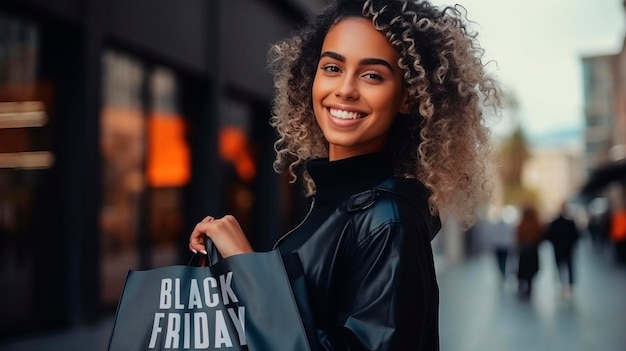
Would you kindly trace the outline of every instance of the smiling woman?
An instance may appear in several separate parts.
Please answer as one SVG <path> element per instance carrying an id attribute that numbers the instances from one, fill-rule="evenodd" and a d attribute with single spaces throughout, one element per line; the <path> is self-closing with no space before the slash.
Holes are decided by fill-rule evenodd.
<path id="1" fill-rule="evenodd" d="M 278 131 L 276 170 L 286 170 L 295 178 L 302 177 L 312 198 L 310 213 L 299 226 L 279 239 L 274 247 L 284 253 L 297 253 L 304 272 L 320 350 L 439 350 L 438 289 L 430 242 L 440 229 L 439 214 L 444 211 L 453 213 L 467 224 L 471 222 L 475 208 L 486 196 L 486 169 L 489 158 L 489 141 L 481 111 L 481 102 L 498 106 L 499 97 L 495 82 L 484 69 L 481 50 L 461 11 L 455 8 L 438 9 L 426 1 L 370 0 L 339 0 L 330 5 L 318 18 L 293 37 L 273 46 L 269 56 L 276 87 L 271 123 Z M 189 247 L 194 252 L 203 251 L 204 236 L 209 236 L 223 256 L 250 253 L 252 249 L 233 216 L 199 222 L 191 235 Z"/>
<path id="2" fill-rule="evenodd" d="M 324 41 L 312 90 L 313 109 L 317 122 L 329 144 L 329 159 L 332 161 L 358 155 L 379 152 L 385 148 L 390 127 L 399 112 L 408 113 L 407 96 L 403 89 L 402 73 L 397 64 L 398 54 L 383 35 L 375 29 L 370 21 L 362 18 L 343 20 L 330 29 Z"/>
<path id="3" fill-rule="evenodd" d="M 439 9 L 427 2 L 414 6 L 413 2 L 393 1 L 358 1 L 352 4 L 343 4 L 340 15 L 325 13 L 320 15 L 317 21 L 297 35 L 278 44 L 271 50 L 269 58 L 270 69 L 274 71 L 276 91 L 272 123 L 279 133 L 275 166 L 277 170 L 288 169 L 292 176 L 302 176 L 307 186 L 307 194 L 314 194 L 316 186 L 305 169 L 301 175 L 297 171 L 310 159 L 329 156 L 329 144 L 311 108 L 315 106 L 311 92 L 314 79 L 320 79 L 320 65 L 324 60 L 341 59 L 341 50 L 369 46 L 377 38 L 384 38 L 394 53 L 385 60 L 391 68 L 390 73 L 400 73 L 403 92 L 397 98 L 407 99 L 409 112 L 402 111 L 391 127 L 390 133 L 393 137 L 391 148 L 404 150 L 395 154 L 395 174 L 420 179 L 431 192 L 429 206 L 434 214 L 443 209 L 454 214 L 468 225 L 473 219 L 473 210 L 485 197 L 486 165 L 489 161 L 489 132 L 483 125 L 482 110 L 484 106 L 500 106 L 497 84 L 483 64 L 483 51 L 465 17 L 465 10 L 458 6 Z M 321 48 L 332 43 L 326 36 L 332 26 L 352 26 L 355 30 L 358 25 L 338 21 L 339 16 L 355 23 L 367 18 L 375 31 L 374 36 L 369 36 L 366 31 L 344 32 L 344 36 L 352 38 L 343 42 L 340 50 L 327 52 Z M 335 66 L 323 69 L 333 74 L 347 74 Z M 364 65 L 370 59 L 381 59 L 379 52 L 369 57 L 363 52 Z M 333 35 L 333 40 L 342 39 L 337 35 Z M 376 78 L 375 74 L 361 77 Z M 366 28 L 363 20 L 360 26 Z"/>

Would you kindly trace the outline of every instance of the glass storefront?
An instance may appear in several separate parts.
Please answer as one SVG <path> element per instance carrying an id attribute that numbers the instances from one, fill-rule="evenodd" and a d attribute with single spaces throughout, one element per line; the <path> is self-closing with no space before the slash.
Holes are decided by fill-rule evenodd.
<path id="1" fill-rule="evenodd" d="M 33 212 L 38 200 L 37 193 L 46 175 L 46 171 L 54 165 L 55 156 L 51 150 L 51 137 L 49 111 L 52 101 L 51 87 L 39 79 L 37 68 L 40 46 L 40 28 L 34 22 L 0 13 L 0 282 L 0 309 L 2 317 L 0 321 L 1 334 L 10 333 L 22 325 L 29 323 L 35 313 L 33 302 L 34 280 L 35 272 L 34 261 L 36 238 L 33 227 Z"/>
<path id="2" fill-rule="evenodd" d="M 101 246 L 101 297 L 103 304 L 111 306 L 117 303 L 128 269 L 142 269 L 173 264 L 177 263 L 178 243 L 183 232 L 183 191 L 190 178 L 190 161 L 189 148 L 186 137 L 186 122 L 179 109 L 178 102 L 179 89 L 175 73 L 164 67 L 148 66 L 140 60 L 129 55 L 108 49 L 103 58 L 103 104 L 100 120 L 101 135 L 100 144 L 102 159 L 102 206 L 100 212 Z"/>
<path id="3" fill-rule="evenodd" d="M 253 235 L 255 228 L 251 225 L 254 220 L 252 211 L 255 204 L 255 198 L 253 183 L 257 175 L 257 166 L 255 158 L 256 145 L 252 137 L 252 111 L 245 101 L 234 99 L 226 99 L 223 110 L 219 118 L 220 124 L 218 135 L 218 156 L 223 163 L 222 176 L 224 180 L 222 189 L 223 207 L 225 212 L 234 216 L 238 221 L 243 231 L 249 236 Z"/>
<path id="4" fill-rule="evenodd" d="M 255 248 L 269 249 L 277 237 L 298 223 L 308 206 L 299 206 L 300 191 L 272 171 L 274 131 L 269 125 L 268 96 L 250 87 L 266 84 L 255 72 L 244 86 L 219 77 L 221 59 L 212 53 L 217 27 L 193 25 L 214 22 L 224 11 L 200 2 L 187 5 L 147 6 L 143 18 L 106 16 L 110 11 L 87 11 L 60 3 L 11 1 L 0 6 L 0 340 L 93 323 L 114 313 L 128 270 L 187 263 L 191 255 L 186 247 L 190 229 L 205 215 L 234 214 Z M 164 40 L 163 35 L 143 36 L 160 18 L 177 23 L 168 10 L 174 7 L 199 14 L 188 26 L 178 26 L 171 33 L 173 38 L 184 38 L 184 45 Z M 103 9 L 123 8 L 124 1 L 101 4 Z M 191 48 L 190 52 L 175 49 Z"/>

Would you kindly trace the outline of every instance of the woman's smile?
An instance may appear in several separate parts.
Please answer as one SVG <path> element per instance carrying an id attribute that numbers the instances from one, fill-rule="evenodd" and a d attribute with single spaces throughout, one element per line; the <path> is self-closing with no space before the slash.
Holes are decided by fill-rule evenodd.
<path id="1" fill-rule="evenodd" d="M 364 114 L 359 112 L 348 111 L 339 109 L 332 108 L 329 108 L 328 110 L 331 116 L 339 119 L 346 120 L 353 120 L 363 118 L 367 115 Z"/>

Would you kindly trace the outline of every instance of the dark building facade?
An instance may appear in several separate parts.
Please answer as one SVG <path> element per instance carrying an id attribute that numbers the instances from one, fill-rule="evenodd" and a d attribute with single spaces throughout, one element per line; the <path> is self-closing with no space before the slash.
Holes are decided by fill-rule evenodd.
<path id="1" fill-rule="evenodd" d="M 613 244 L 618 262 L 626 265 L 626 37 L 620 52 L 616 54 L 583 57 L 583 80 L 585 103 L 585 149 L 587 156 L 587 165 L 588 177 L 581 189 L 582 198 L 589 203 L 590 222 L 594 223 L 594 236 L 608 240 Z M 626 0 L 622 3 L 626 11 Z"/>
<path id="2" fill-rule="evenodd" d="M 35 331 L 82 326 L 113 315 L 127 270 L 186 263 L 190 257 L 186 245 L 192 226 L 206 215 L 236 214 L 256 249 L 268 249 L 279 235 L 299 221 L 304 206 L 298 186 L 291 186 L 272 170 L 274 132 L 268 124 L 273 85 L 264 60 L 270 44 L 282 38 L 321 6 L 321 1 L 217 0 L 106 0 L 7 0 L 0 2 L 0 282 L 0 340 Z"/>

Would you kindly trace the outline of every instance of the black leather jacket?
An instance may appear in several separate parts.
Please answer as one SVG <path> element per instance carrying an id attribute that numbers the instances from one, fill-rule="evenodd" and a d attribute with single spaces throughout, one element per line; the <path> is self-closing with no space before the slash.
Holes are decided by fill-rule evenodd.
<path id="1" fill-rule="evenodd" d="M 427 206 L 426 188 L 416 180 L 392 177 L 373 189 L 351 196 L 339 206 L 297 250 L 302 263 L 313 309 L 320 350 L 439 350 L 438 321 L 438 290 L 430 241 L 440 229 L 439 218 L 431 216 Z"/>

